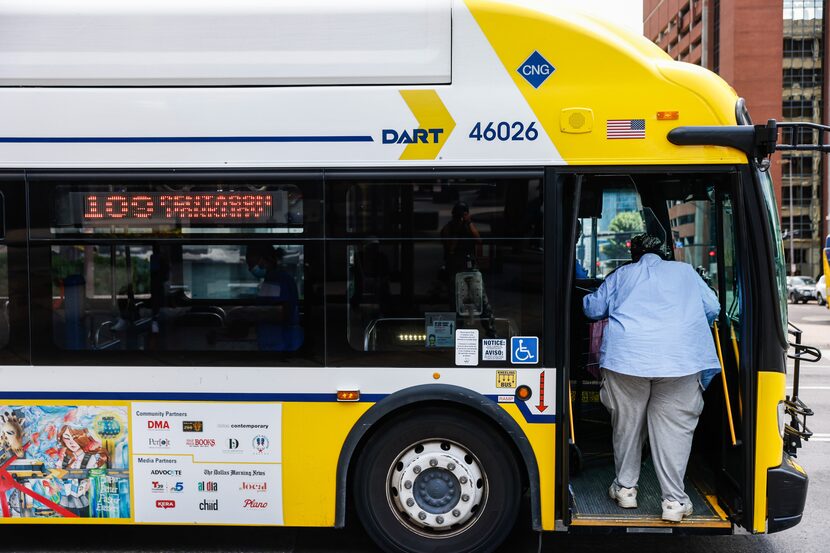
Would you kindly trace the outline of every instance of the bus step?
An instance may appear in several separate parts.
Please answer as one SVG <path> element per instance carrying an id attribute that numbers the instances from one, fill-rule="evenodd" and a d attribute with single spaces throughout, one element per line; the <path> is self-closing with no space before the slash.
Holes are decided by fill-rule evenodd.
<path id="1" fill-rule="evenodd" d="M 730 528 L 731 524 L 726 514 L 718 505 L 716 496 L 705 493 L 687 477 L 685 484 L 685 488 L 691 499 L 695 512 L 680 523 L 665 522 L 661 518 L 661 492 L 653 466 L 650 459 L 643 464 L 639 484 L 637 509 L 622 509 L 608 497 L 608 488 L 615 477 L 613 463 L 604 463 L 600 466 L 585 467 L 579 475 L 571 478 L 571 486 L 573 493 L 572 526 L 593 526 L 639 528 Z"/>

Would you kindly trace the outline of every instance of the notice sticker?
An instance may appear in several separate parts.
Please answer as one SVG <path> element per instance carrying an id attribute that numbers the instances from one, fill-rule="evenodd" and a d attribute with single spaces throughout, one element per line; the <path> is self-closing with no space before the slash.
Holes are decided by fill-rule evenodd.
<path id="1" fill-rule="evenodd" d="M 461 366 L 477 366 L 479 357 L 479 331 L 476 329 L 457 329 L 455 335 L 455 364 Z"/>
<path id="2" fill-rule="evenodd" d="M 482 361 L 505 361 L 507 358 L 506 352 L 507 348 L 507 339 L 482 339 Z"/>

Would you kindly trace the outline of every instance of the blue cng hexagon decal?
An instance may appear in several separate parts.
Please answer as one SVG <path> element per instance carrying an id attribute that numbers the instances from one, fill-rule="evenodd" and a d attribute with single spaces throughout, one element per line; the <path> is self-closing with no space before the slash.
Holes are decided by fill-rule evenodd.
<path id="1" fill-rule="evenodd" d="M 546 60 L 538 51 L 534 51 L 516 71 L 534 87 L 538 89 L 549 76 L 555 71 L 555 67 Z"/>

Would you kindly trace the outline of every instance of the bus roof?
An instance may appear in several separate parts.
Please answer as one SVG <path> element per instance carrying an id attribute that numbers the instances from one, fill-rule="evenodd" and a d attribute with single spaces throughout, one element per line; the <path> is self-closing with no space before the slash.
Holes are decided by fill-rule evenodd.
<path id="1" fill-rule="evenodd" d="M 450 83 L 451 5 L 448 0 L 395 1 L 379 6 L 333 0 L 122 0 L 114 3 L 108 0 L 5 0 L 0 6 L 0 86 L 216 86 L 239 85 L 441 84 Z"/>
<path id="2" fill-rule="evenodd" d="M 125 0 L 117 3 L 104 0 L 7 0 L 0 5 L 0 166 L 99 167 L 126 166 L 238 166 L 497 165 L 746 163 L 745 155 L 725 147 L 675 146 L 666 141 L 667 132 L 678 125 L 735 125 L 736 93 L 718 76 L 700 67 L 673 61 L 646 38 L 547 1 L 441 0 L 406 0 L 349 3 L 336 0 Z"/>

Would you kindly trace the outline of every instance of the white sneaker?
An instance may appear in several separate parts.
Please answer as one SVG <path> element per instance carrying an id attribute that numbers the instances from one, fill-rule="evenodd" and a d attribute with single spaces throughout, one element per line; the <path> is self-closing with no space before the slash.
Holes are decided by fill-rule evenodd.
<path id="1" fill-rule="evenodd" d="M 691 502 L 681 503 L 669 500 L 662 500 L 662 519 L 671 522 L 681 522 L 684 517 L 691 515 L 693 511 L 693 507 Z"/>
<path id="2" fill-rule="evenodd" d="M 609 497 L 617 502 L 618 506 L 622 508 L 637 508 L 637 487 L 628 488 L 622 487 L 613 482 L 609 489 Z"/>

